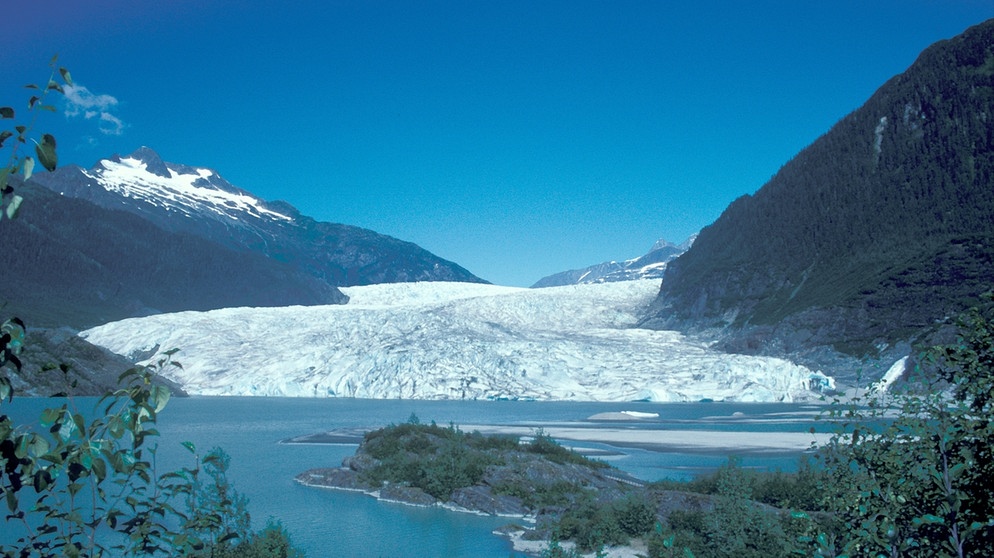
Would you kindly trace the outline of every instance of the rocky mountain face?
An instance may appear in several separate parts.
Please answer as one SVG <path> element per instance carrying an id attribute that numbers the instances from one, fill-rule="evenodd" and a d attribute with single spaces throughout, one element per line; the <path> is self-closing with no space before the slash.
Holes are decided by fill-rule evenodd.
<path id="1" fill-rule="evenodd" d="M 69 166 L 35 176 L 17 189 L 27 199 L 17 220 L 0 222 L 0 235 L 18 240 L 0 254 L 0 279 L 9 309 L 33 325 L 87 327 L 123 318 L 167 312 L 242 306 L 262 307 L 342 303 L 347 300 L 337 286 L 408 281 L 482 281 L 465 270 L 410 243 L 356 227 L 316 221 L 283 202 L 266 202 L 228 183 L 216 171 L 163 162 L 152 149 L 142 148 L 128 156 L 102 160 L 90 169 Z"/>
<path id="2" fill-rule="evenodd" d="M 620 262 L 614 261 L 606 262 L 580 269 L 565 271 L 542 278 L 531 287 L 540 288 L 580 284 L 619 281 L 627 281 L 643 279 L 657 279 L 663 276 L 667 263 L 671 261 L 687 250 L 693 244 L 696 234 L 680 245 L 673 244 L 661 239 L 655 243 L 648 253 L 642 256 Z"/>
<path id="3" fill-rule="evenodd" d="M 58 394 L 91 395 L 104 395 L 120 387 L 119 378 L 122 373 L 135 365 L 128 359 L 85 341 L 70 328 L 32 328 L 28 332 L 23 351 L 19 356 L 25 366 L 20 372 L 9 366 L 5 371 L 17 396 L 39 396 L 46 397 Z M 165 385 L 176 395 L 187 395 L 181 386 L 156 374 L 154 383 Z"/>
<path id="4" fill-rule="evenodd" d="M 658 298 L 642 325 L 711 334 L 726 349 L 737 352 L 789 355 L 805 364 L 842 373 L 866 359 L 886 361 L 909 354 L 911 344 L 935 332 L 937 325 L 977 302 L 994 280 L 994 19 L 926 49 L 909 69 L 884 84 L 870 99 L 788 163 L 757 192 L 734 201 L 716 222 L 702 230 L 693 247 L 668 265 Z"/>

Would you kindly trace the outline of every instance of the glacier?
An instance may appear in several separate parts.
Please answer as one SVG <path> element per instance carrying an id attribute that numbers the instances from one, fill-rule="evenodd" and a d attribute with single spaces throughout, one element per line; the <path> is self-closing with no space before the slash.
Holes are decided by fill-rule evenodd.
<path id="1" fill-rule="evenodd" d="M 487 399 L 605 401 L 721 401 L 792 402 L 813 399 L 815 380 L 824 376 L 783 359 L 721 353 L 676 332 L 639 329 L 634 326 L 659 290 L 659 279 L 531 289 L 469 283 L 435 282 L 383 284 L 341 288 L 351 299 L 346 305 L 269 308 L 231 308 L 202 312 L 180 312 L 118 321 L 80 332 L 87 341 L 146 364 L 158 361 L 166 350 L 177 348 L 182 367 L 166 367 L 165 375 L 196 395 L 452 399 Z"/>

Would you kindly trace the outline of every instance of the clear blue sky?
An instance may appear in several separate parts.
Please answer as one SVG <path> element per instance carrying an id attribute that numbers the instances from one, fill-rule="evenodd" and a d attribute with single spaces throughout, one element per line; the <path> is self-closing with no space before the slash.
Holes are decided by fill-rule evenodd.
<path id="1" fill-rule="evenodd" d="M 266 199 L 285 199 L 317 219 L 362 226 L 415 243 L 494 283 L 527 286 L 548 273 L 644 254 L 658 237 L 678 242 L 715 220 L 733 199 L 756 190 L 793 156 L 861 104 L 889 78 L 905 70 L 925 47 L 994 16 L 994 0 L 688 1 L 412 1 L 88 0 L 8 0 L 1 9 L 7 21 L 0 57 L 0 103 L 26 103 L 22 84 L 46 80 L 48 59 L 57 52 L 80 86 L 75 104 L 42 119 L 38 128 L 58 136 L 61 161 L 89 167 L 99 159 L 148 145 L 167 161 L 214 168 L 232 183 Z"/>

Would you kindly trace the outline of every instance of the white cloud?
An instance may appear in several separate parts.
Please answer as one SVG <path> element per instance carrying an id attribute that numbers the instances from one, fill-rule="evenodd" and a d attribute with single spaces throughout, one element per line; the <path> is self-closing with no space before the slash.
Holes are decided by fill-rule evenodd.
<path id="1" fill-rule="evenodd" d="M 65 108 L 65 115 L 71 118 L 81 116 L 86 120 L 97 119 L 99 123 L 98 127 L 101 133 L 108 135 L 121 135 L 126 125 L 120 118 L 113 114 L 118 104 L 118 100 L 114 96 L 103 94 L 95 94 L 91 92 L 84 86 L 78 85 L 68 85 L 64 87 Z"/>
<path id="2" fill-rule="evenodd" d="M 100 116 L 100 123 L 99 128 L 102 133 L 109 135 L 121 135 L 125 127 L 124 123 L 117 117 L 112 114 L 104 112 Z"/>

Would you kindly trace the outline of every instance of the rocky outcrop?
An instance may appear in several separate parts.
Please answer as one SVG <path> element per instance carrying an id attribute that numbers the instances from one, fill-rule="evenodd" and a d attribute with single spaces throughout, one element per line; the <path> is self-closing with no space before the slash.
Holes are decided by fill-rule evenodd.
<path id="1" fill-rule="evenodd" d="M 459 489 L 453 492 L 451 503 L 457 507 L 490 515 L 501 516 L 523 517 L 528 515 L 530 511 L 519 498 L 503 495 L 494 495 L 492 487 L 485 485 L 478 485 Z"/>
<path id="2" fill-rule="evenodd" d="M 119 378 L 121 374 L 135 366 L 132 361 L 93 344 L 77 336 L 75 331 L 69 328 L 29 328 L 22 352 L 19 357 L 23 365 L 20 372 L 8 367 L 7 373 L 16 395 L 48 397 L 59 394 L 78 396 L 102 396 L 120 387 Z M 156 376 L 155 383 L 167 386 L 173 394 L 181 396 L 187 394 L 177 383 Z"/>
<path id="3" fill-rule="evenodd" d="M 381 500 L 391 502 L 397 502 L 409 505 L 427 507 L 438 504 L 438 500 L 417 487 L 413 487 L 394 484 L 387 484 L 380 488 L 378 498 Z"/>
<path id="4" fill-rule="evenodd" d="M 368 483 L 362 481 L 355 470 L 344 467 L 340 468 L 329 468 L 311 469 L 294 477 L 296 481 L 307 486 L 311 486 L 373 493 L 375 488 Z"/>

